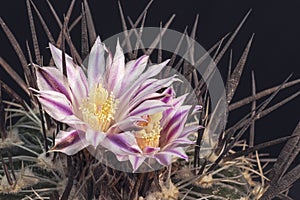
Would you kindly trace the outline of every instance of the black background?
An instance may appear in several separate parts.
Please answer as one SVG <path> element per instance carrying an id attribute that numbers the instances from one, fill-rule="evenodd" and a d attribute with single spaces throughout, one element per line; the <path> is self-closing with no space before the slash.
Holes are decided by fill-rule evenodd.
<path id="1" fill-rule="evenodd" d="M 258 91 L 280 84 L 293 72 L 292 81 L 300 77 L 300 2 L 295 0 L 285 2 L 277 0 L 271 1 L 248 0 L 244 1 L 232 0 L 186 0 L 182 1 L 156 0 L 150 8 L 147 15 L 146 26 L 158 26 L 161 20 L 164 24 L 174 12 L 176 16 L 170 28 L 182 32 L 188 24 L 190 32 L 197 13 L 199 16 L 199 23 L 196 40 L 206 49 L 212 46 L 226 34 L 233 31 L 248 11 L 252 9 L 251 14 L 231 47 L 233 51 L 233 62 L 237 62 L 251 35 L 255 33 L 254 41 L 237 93 L 234 98 L 233 102 L 243 98 L 251 94 L 251 71 L 254 69 Z M 299 97 L 256 123 L 256 143 L 273 139 L 292 133 L 299 120 L 300 111 Z M 0 12 L 1 16 L 15 35 L 21 46 L 25 50 L 25 40 L 31 42 L 31 38 L 25 1 L 15 0 L 1 1 Z M 90 0 L 90 5 L 93 15 L 97 32 L 103 40 L 122 31 L 117 1 L 102 1 Z M 21 67 L 13 50 L 2 31 L 0 31 L 0 55 L 21 74 Z M 129 16 L 134 20 L 138 17 L 148 1 L 144 0 L 122 0 L 122 4 L 125 16 Z M 51 29 L 57 32 L 58 27 L 50 12 L 44 0 L 34 0 Z M 61 18 L 68 8 L 70 0 L 50 0 Z M 230 120 L 231 124 L 250 111 L 248 107 L 232 113 Z M 279 94 L 273 104 L 299 90 L 299 85 L 291 89 L 286 90 Z M 42 54 L 45 55 L 49 53 L 46 47 L 48 42 L 44 34 L 38 34 L 41 40 Z M 18 91 L 20 91 L 4 72 L 0 68 L 0 77 Z M 226 73 L 229 54 L 228 52 L 219 66 L 221 72 Z M 282 146 L 278 146 L 265 150 L 275 157 Z M 300 186 L 299 182 L 292 192 L 292 196 L 296 199 L 296 188 Z M 80 5 L 79 0 L 75 8 L 76 13 L 80 13 Z M 42 32 L 42 28 L 37 28 L 38 33 Z M 79 31 L 79 25 L 74 30 Z M 75 14 L 72 19 L 76 18 Z M 35 24 L 40 27 L 39 23 Z"/>

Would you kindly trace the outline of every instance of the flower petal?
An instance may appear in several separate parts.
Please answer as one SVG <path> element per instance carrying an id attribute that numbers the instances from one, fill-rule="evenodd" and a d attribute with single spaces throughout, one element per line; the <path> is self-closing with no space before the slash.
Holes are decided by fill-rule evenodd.
<path id="1" fill-rule="evenodd" d="M 87 80 L 81 68 L 81 67 L 78 66 L 74 64 L 73 60 L 69 55 L 65 54 L 66 60 L 67 79 L 69 83 L 70 87 L 75 98 L 75 102 L 79 101 L 78 100 L 78 97 L 83 98 L 87 96 L 87 90 L 88 92 L 87 85 Z M 63 71 L 62 58 L 62 51 L 50 43 L 49 44 L 52 56 L 54 60 L 56 66 L 62 73 Z"/>
<path id="2" fill-rule="evenodd" d="M 129 155 L 129 160 L 133 168 L 133 172 L 135 172 L 142 164 L 146 158 L 147 157 L 142 157 Z"/>
<path id="3" fill-rule="evenodd" d="M 49 45 L 52 57 L 57 68 L 63 73 L 63 69 L 62 56 L 62 51 L 54 46 L 53 44 L 49 43 Z M 73 61 L 72 57 L 71 57 L 67 54 L 65 54 L 66 63 L 67 73 L 72 72 L 73 65 Z"/>
<path id="4" fill-rule="evenodd" d="M 164 153 L 159 153 L 154 156 L 158 162 L 162 165 L 167 166 L 171 164 L 172 162 L 172 155 Z"/>
<path id="5" fill-rule="evenodd" d="M 75 112 L 73 111 L 72 106 L 68 99 L 62 94 L 58 92 L 52 91 L 39 91 L 32 89 L 30 89 L 36 92 L 37 92 L 37 96 L 45 111 L 53 118 L 60 122 L 65 123 L 74 128 L 82 130 L 86 130 L 86 128 L 87 124 L 77 117 Z"/>
<path id="6" fill-rule="evenodd" d="M 149 79 L 143 83 L 136 93 L 136 96 L 133 96 L 134 100 L 135 100 L 134 103 L 136 103 L 141 102 L 144 98 L 146 96 L 156 92 L 163 88 L 168 87 L 175 81 L 179 81 L 179 79 L 175 78 L 175 76 L 160 80 L 154 79 Z"/>
<path id="7" fill-rule="evenodd" d="M 183 130 L 181 136 L 183 137 L 187 137 L 189 134 L 197 132 L 198 130 L 204 128 L 203 126 L 197 125 L 189 125 L 191 126 L 186 126 Z"/>
<path id="8" fill-rule="evenodd" d="M 55 139 L 55 146 L 48 151 L 53 152 L 62 152 L 68 155 L 73 155 L 88 146 L 88 142 L 85 139 L 85 133 L 81 131 L 77 130 L 73 130 L 69 131 L 60 131 L 57 135 Z"/>
<path id="9" fill-rule="evenodd" d="M 98 82 L 100 78 L 104 76 L 105 68 L 105 57 L 104 59 L 105 50 L 102 44 L 99 36 L 98 36 L 94 44 L 88 57 L 88 65 L 87 69 L 88 81 L 89 90 L 91 90 Z"/>
<path id="10" fill-rule="evenodd" d="M 179 107 L 183 104 L 185 100 L 188 95 L 188 93 L 184 94 L 183 95 L 176 98 L 172 98 L 174 97 L 173 95 L 175 95 L 175 91 L 173 94 L 169 96 L 166 96 L 166 98 L 163 98 L 162 101 L 166 103 L 170 104 L 174 107 Z"/>
<path id="11" fill-rule="evenodd" d="M 109 66 L 107 66 L 107 75 L 106 73 L 107 79 L 107 86 L 108 90 L 113 92 L 117 99 L 119 96 L 119 92 L 121 88 L 123 77 L 124 79 L 125 67 L 125 59 L 122 48 L 121 47 L 119 43 L 119 41 L 117 41 L 116 51 L 114 56 L 112 64 Z"/>
<path id="12" fill-rule="evenodd" d="M 124 77 L 126 77 L 126 79 L 123 79 L 121 90 L 122 91 L 130 86 L 134 81 L 138 79 L 145 69 L 149 58 L 149 56 L 145 55 L 142 56 L 135 60 L 130 61 L 126 64 L 125 69 L 125 73 Z"/>
<path id="13" fill-rule="evenodd" d="M 167 123 L 163 125 L 163 130 L 161 134 L 163 136 L 161 139 L 161 140 L 163 144 L 167 144 L 169 143 L 180 136 L 180 134 L 182 134 L 183 129 L 185 125 L 189 110 L 191 106 L 183 106 L 179 109 L 183 109 L 178 111 L 177 111 L 173 117 Z"/>
<path id="14" fill-rule="evenodd" d="M 144 55 L 135 60 L 131 61 L 126 64 L 125 73 L 126 75 L 130 75 L 131 77 L 127 80 L 130 82 L 136 79 L 142 74 L 146 67 L 149 57 L 150 56 Z"/>
<path id="15" fill-rule="evenodd" d="M 174 99 L 173 98 L 172 104 L 174 107 L 178 107 L 182 105 L 183 104 L 185 100 L 188 95 L 189 94 L 185 94 L 183 95 L 178 97 Z"/>
<path id="16" fill-rule="evenodd" d="M 163 152 L 166 153 L 167 153 L 176 157 L 177 157 L 187 160 L 188 158 L 188 157 L 185 152 L 184 148 L 180 147 L 176 147 L 178 148 L 171 148 Z"/>
<path id="17" fill-rule="evenodd" d="M 156 64 L 151 66 L 144 72 L 140 78 L 140 81 L 143 82 L 143 80 L 144 80 L 148 78 L 153 77 L 159 74 L 161 71 L 167 64 L 170 60 L 170 59 L 167 60 L 159 64 Z"/>
<path id="18" fill-rule="evenodd" d="M 143 153 L 146 154 L 150 155 L 155 153 L 159 151 L 161 149 L 158 147 L 150 147 L 146 146 L 143 150 Z"/>
<path id="19" fill-rule="evenodd" d="M 158 100 L 149 100 L 142 103 L 135 109 L 130 113 L 130 116 L 138 116 L 149 115 L 160 112 L 166 109 L 167 108 L 171 106 L 169 105 L 164 103 Z"/>
<path id="20" fill-rule="evenodd" d="M 86 137 L 86 141 L 94 147 L 96 148 L 104 139 L 106 136 L 106 134 L 105 133 L 100 131 L 96 131 L 92 129 L 88 129 L 86 132 L 85 139 Z"/>
<path id="21" fill-rule="evenodd" d="M 139 147 L 136 142 L 136 140 L 133 134 L 129 132 L 123 132 L 125 133 L 113 134 L 108 134 L 106 138 L 102 141 L 101 145 L 111 151 L 117 155 L 132 155 L 137 153 L 141 153 L 141 151 Z"/>
<path id="22" fill-rule="evenodd" d="M 53 67 L 43 67 L 35 66 L 37 79 L 37 82 L 39 90 L 43 91 L 44 90 L 51 90 L 59 92 L 63 94 L 67 97 L 68 100 L 71 100 L 69 87 L 68 83 L 66 79 L 63 75 L 57 68 Z"/>
<path id="23" fill-rule="evenodd" d="M 121 162 L 128 161 L 129 160 L 128 155 L 117 155 L 116 153 L 116 156 L 117 160 Z"/>
<path id="24" fill-rule="evenodd" d="M 43 106 L 43 107 L 49 115 L 58 121 L 61 121 L 67 117 L 74 115 L 71 103 L 70 102 L 64 94 L 54 91 L 38 91 L 38 92 L 37 96 L 40 102 Z"/>
<path id="25" fill-rule="evenodd" d="M 134 101 L 130 103 L 130 107 L 127 109 L 131 112 L 132 111 L 139 105 L 143 102 L 153 100 L 157 100 L 161 101 L 161 100 L 165 95 L 166 94 L 158 93 L 150 93 L 152 94 L 147 94 L 149 95 L 145 96 L 139 100 L 138 101 L 134 100 Z M 123 109 L 120 109 L 120 111 L 123 111 Z M 125 107 L 124 105 L 123 108 Z"/>
<path id="26" fill-rule="evenodd" d="M 171 104 L 173 103 L 169 103 L 174 99 L 175 93 L 175 92 L 173 88 L 171 87 L 169 87 L 162 93 L 165 94 L 165 97 L 163 98 L 162 99 L 163 102 Z"/>
<path id="27" fill-rule="evenodd" d="M 170 61 L 168 60 L 165 61 L 159 64 L 150 66 L 143 74 L 141 74 L 139 78 L 125 91 L 124 92 L 120 98 L 121 103 L 123 100 L 123 98 L 127 99 L 131 97 L 134 94 L 136 94 L 136 92 L 140 86 L 141 85 L 147 80 L 152 77 L 157 75 L 157 74 L 161 72 L 162 68 L 166 66 L 166 64 Z"/>
<path id="28" fill-rule="evenodd" d="M 185 152 L 183 148 L 182 147 L 179 147 L 175 148 L 171 148 L 169 149 L 158 153 L 154 156 L 159 163 L 166 166 L 171 164 L 173 156 L 181 158 L 187 160 L 188 158 L 188 157 Z"/>
<path id="29" fill-rule="evenodd" d="M 202 108 L 202 106 L 200 105 L 195 105 L 195 106 L 191 115 L 193 115 L 199 112 Z"/>
<path id="30" fill-rule="evenodd" d="M 77 67 L 74 68 L 72 74 L 70 74 L 68 75 L 68 79 L 71 91 L 73 95 L 72 103 L 77 113 L 82 113 L 78 111 L 80 110 L 79 109 L 82 99 L 86 98 L 88 95 L 88 85 L 87 80 L 81 68 L 77 66 Z"/>
<path id="31" fill-rule="evenodd" d="M 137 122 L 140 121 L 138 122 L 144 121 L 148 121 L 138 116 L 129 116 L 131 117 L 127 117 L 123 120 L 122 121 L 118 121 L 113 125 L 110 128 L 107 132 L 110 133 L 118 133 L 122 132 L 131 131 L 140 130 L 141 128 L 136 125 Z"/>

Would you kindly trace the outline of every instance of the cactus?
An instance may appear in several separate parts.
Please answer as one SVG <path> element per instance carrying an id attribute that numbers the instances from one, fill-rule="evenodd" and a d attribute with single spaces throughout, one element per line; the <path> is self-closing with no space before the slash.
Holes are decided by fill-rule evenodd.
<path id="1" fill-rule="evenodd" d="M 72 1 L 62 24 L 58 38 L 53 38 L 57 33 L 50 32 L 47 23 L 33 1 L 26 0 L 33 43 L 33 52 L 27 42 L 27 49 L 23 51 L 14 36 L 4 21 L 0 19 L 1 26 L 8 39 L 16 52 L 24 71 L 24 81 L 4 59 L 0 57 L 0 65 L 17 83 L 27 96 L 25 100 L 6 83 L 0 80 L 0 129 L 1 135 L 0 152 L 1 166 L 0 170 L 1 176 L 0 195 L 1 199 L 128 199 L 150 200 L 159 199 L 165 200 L 172 199 L 235 199 L 239 200 L 254 199 L 272 199 L 276 197 L 289 200 L 288 189 L 300 178 L 299 163 L 295 168 L 288 170 L 291 164 L 299 152 L 300 129 L 298 124 L 292 136 L 288 136 L 260 144 L 254 145 L 254 129 L 256 121 L 299 95 L 299 92 L 274 105 L 269 106 L 270 101 L 283 89 L 299 84 L 300 80 L 289 81 L 289 77 L 278 86 L 257 93 L 255 87 L 255 76 L 252 72 L 252 95 L 233 104 L 231 101 L 239 83 L 242 72 L 246 62 L 253 38 L 251 37 L 235 68 L 231 71 L 232 57 L 225 88 L 226 92 L 225 96 L 229 112 L 249 104 L 253 105 L 248 115 L 231 127 L 218 120 L 222 116 L 210 108 L 213 100 L 209 93 L 208 84 L 216 69 L 212 62 L 218 63 L 234 39 L 249 14 L 249 12 L 233 33 L 224 37 L 209 50 L 209 54 L 215 54 L 210 61 L 205 79 L 196 72 L 197 65 L 206 64 L 205 58 L 209 58 L 208 53 L 195 62 L 189 62 L 181 57 L 175 52 L 171 57 L 170 64 L 173 69 L 167 69 L 159 75 L 167 78 L 174 68 L 191 85 L 195 92 L 197 99 L 196 105 L 202 105 L 200 113 L 191 116 L 188 122 L 193 126 L 202 125 L 203 129 L 195 130 L 188 138 L 195 143 L 186 149 L 188 160 L 179 159 L 165 166 L 150 171 L 144 164 L 139 167 L 148 169 L 140 172 L 121 170 L 112 166 L 104 160 L 93 157 L 89 149 L 85 148 L 72 155 L 54 151 L 65 144 L 57 143 L 57 133 L 61 130 L 66 131 L 69 126 L 51 117 L 37 97 L 37 77 L 35 68 L 54 65 L 53 58 L 46 64 L 42 57 L 35 29 L 35 21 L 40 21 L 50 43 L 54 44 L 64 52 L 68 49 L 75 63 L 84 67 L 84 58 L 90 53 L 90 48 L 97 39 L 91 11 L 86 0 L 83 1 L 81 14 L 73 23 L 69 21 L 76 1 Z M 138 46 L 142 49 L 126 52 L 128 61 L 137 59 L 139 54 L 146 54 L 150 56 L 151 63 L 162 63 L 165 51 L 161 49 L 164 31 L 170 27 L 173 17 L 169 21 L 162 27 L 153 42 L 151 48 L 144 48 L 142 40 L 138 40 L 133 43 L 127 38 L 120 39 L 121 46 Z M 145 17 L 151 0 L 135 23 L 131 22 L 133 29 L 128 31 L 120 2 L 119 6 L 125 35 L 129 34 L 136 35 L 137 39 L 141 37 L 143 29 L 134 29 L 138 25 L 144 28 Z M 198 20 L 197 16 L 191 33 L 185 32 L 176 49 L 186 46 L 185 55 L 193 56 L 195 48 L 194 43 L 184 46 L 182 42 L 186 38 L 194 39 Z M 261 149 L 284 142 L 286 143 L 277 160 L 272 159 L 266 154 L 262 153 Z M 75 46 L 70 35 L 74 26 L 81 23 L 81 53 Z M 262 104 L 256 107 L 256 100 L 269 96 Z M 250 139 L 242 139 L 243 134 L 250 128 Z M 47 2 L 55 19 L 57 14 L 48 0 Z M 11 100 L 3 100 L 3 93 L 10 95 Z M 112 158 L 111 151 L 102 155 Z M 62 66 L 66 66 L 66 59 L 63 55 Z M 271 167 L 270 173 L 266 174 L 267 169 Z M 217 102 L 216 111 L 221 103 Z M 175 83 L 174 88 L 180 87 Z M 33 11 L 37 17 L 33 18 Z M 153 119 L 149 115 L 147 120 Z M 219 131 L 221 135 L 214 135 Z M 63 74 L 67 73 L 64 67 Z"/>

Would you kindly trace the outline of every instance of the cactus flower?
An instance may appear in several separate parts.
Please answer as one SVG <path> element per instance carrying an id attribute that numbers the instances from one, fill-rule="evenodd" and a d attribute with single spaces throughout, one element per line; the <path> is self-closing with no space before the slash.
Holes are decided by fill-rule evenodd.
<path id="1" fill-rule="evenodd" d="M 170 106 L 164 110 L 148 115 L 141 116 L 147 121 L 141 121 L 136 124 L 141 128 L 130 132 L 121 146 L 120 143 L 114 142 L 113 138 L 106 138 L 103 146 L 115 153 L 117 157 L 120 161 L 129 160 L 132 166 L 133 171 L 136 171 L 148 158 L 156 160 L 160 165 L 165 166 L 170 165 L 175 158 L 181 158 L 187 160 L 188 158 L 185 152 L 186 148 L 195 142 L 190 140 L 189 136 L 201 127 L 197 125 L 187 125 L 187 120 L 192 106 L 183 104 L 187 94 L 179 97 L 175 98 L 175 91 L 170 87 L 164 91 L 165 97 L 161 99 L 165 103 Z M 194 111 L 200 110 L 201 106 L 196 106 Z M 130 146 L 126 146 L 125 144 L 130 144 Z M 134 146 L 135 148 L 130 148 Z"/>
<path id="2" fill-rule="evenodd" d="M 168 78 L 160 79 L 153 78 L 168 64 L 168 60 L 164 62 L 146 68 L 148 60 L 148 56 L 143 56 L 135 60 L 129 61 L 125 66 L 125 60 L 123 51 L 118 42 L 116 47 L 116 51 L 114 56 L 107 50 L 98 37 L 93 46 L 87 60 L 87 70 L 77 65 L 69 55 L 65 54 L 66 66 L 66 76 L 63 72 L 63 60 L 62 51 L 50 43 L 50 49 L 55 65 L 54 67 L 43 67 L 35 66 L 36 70 L 38 90 L 34 90 L 45 111 L 53 118 L 59 122 L 67 124 L 69 128 L 58 133 L 55 139 L 55 146 L 50 150 L 61 152 L 72 155 L 89 146 L 96 147 L 107 141 L 118 141 L 119 146 L 123 145 L 129 148 L 128 152 L 140 152 L 140 145 L 146 145 L 150 142 L 139 141 L 135 146 L 127 139 L 133 130 L 141 131 L 142 123 L 149 124 L 149 118 L 143 116 L 150 116 L 151 119 L 171 106 L 162 100 L 166 94 L 157 92 L 163 88 L 169 87 L 177 78 L 174 76 Z M 107 59 L 105 59 L 107 53 Z"/>

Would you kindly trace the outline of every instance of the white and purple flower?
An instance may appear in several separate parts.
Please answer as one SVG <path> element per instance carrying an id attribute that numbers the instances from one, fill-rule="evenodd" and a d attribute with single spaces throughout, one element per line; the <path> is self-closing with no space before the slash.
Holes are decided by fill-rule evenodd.
<path id="1" fill-rule="evenodd" d="M 170 86 L 173 82 L 179 80 L 174 76 L 158 80 L 154 78 L 169 61 L 146 68 L 149 56 L 143 56 L 126 64 L 123 51 L 118 42 L 114 56 L 107 50 L 98 37 L 89 54 L 86 74 L 81 67 L 75 64 L 70 56 L 65 53 L 66 67 L 66 77 L 63 73 L 63 64 L 62 51 L 50 44 L 50 49 L 56 67 L 36 67 L 38 90 L 34 90 L 45 111 L 54 119 L 69 126 L 68 131 L 60 131 L 55 139 L 55 145 L 50 151 L 57 151 L 72 155 L 90 145 L 94 147 L 100 146 L 105 147 L 111 151 L 121 160 L 129 160 L 135 171 L 141 164 L 145 158 L 150 157 L 154 158 L 163 165 L 169 165 L 173 156 L 187 158 L 183 147 L 193 143 L 186 137 L 200 127 L 185 127 L 187 116 L 191 107 L 182 105 L 185 97 L 174 98 L 174 93 Z M 168 88 L 163 92 L 158 92 L 163 88 Z M 107 52 L 107 60 L 104 59 Z"/>
<path id="2" fill-rule="evenodd" d="M 129 160 L 135 172 L 147 158 L 154 159 L 161 165 L 166 166 L 171 164 L 174 158 L 181 158 L 187 160 L 188 158 L 185 152 L 185 148 L 195 143 L 188 137 L 202 126 L 194 125 L 186 126 L 188 115 L 192 107 L 191 105 L 183 105 L 185 99 L 187 95 L 185 95 L 175 98 L 175 91 L 170 87 L 164 91 L 165 97 L 161 100 L 170 106 L 163 111 L 148 115 L 142 117 L 147 121 L 141 121 L 137 124 L 141 129 L 132 131 L 127 137 L 125 142 L 121 145 L 112 141 L 107 138 L 103 144 L 103 146 L 115 153 L 117 157 L 120 161 Z M 126 143 L 131 145 L 138 148 L 131 149 L 130 146 L 123 145 Z M 195 110 L 200 108 L 198 105 Z"/>

